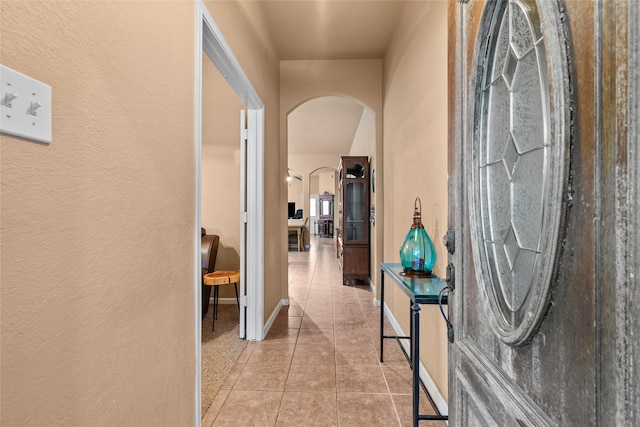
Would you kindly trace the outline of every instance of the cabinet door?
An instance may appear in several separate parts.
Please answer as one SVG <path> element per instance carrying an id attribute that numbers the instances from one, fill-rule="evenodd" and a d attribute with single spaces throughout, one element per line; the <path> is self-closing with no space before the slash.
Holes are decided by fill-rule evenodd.
<path id="1" fill-rule="evenodd" d="M 366 182 L 346 180 L 344 187 L 345 194 L 344 219 L 345 228 L 343 232 L 343 238 L 346 243 L 353 243 L 368 242 L 368 237 L 367 220 L 368 210 Z"/>
<path id="2" fill-rule="evenodd" d="M 369 275 L 369 250 L 368 246 L 345 246 L 343 249 L 343 264 L 342 266 L 344 279 L 355 279 L 366 280 Z"/>

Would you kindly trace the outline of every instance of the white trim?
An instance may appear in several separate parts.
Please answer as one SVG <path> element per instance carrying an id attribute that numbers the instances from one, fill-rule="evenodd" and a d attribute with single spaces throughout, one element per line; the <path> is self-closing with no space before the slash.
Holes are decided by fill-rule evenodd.
<path id="1" fill-rule="evenodd" d="M 202 51 L 203 47 L 202 24 L 202 3 L 198 2 L 196 6 L 195 27 L 195 58 L 194 131 L 195 195 L 194 248 L 193 246 L 194 270 L 194 334 L 195 356 L 194 407 L 194 427 L 201 427 L 201 340 L 202 333 L 201 314 L 202 310 L 201 300 L 202 296 L 201 283 L 201 180 L 202 174 L 201 170 L 202 128 Z"/>
<path id="2" fill-rule="evenodd" d="M 448 414 L 449 412 L 447 402 L 441 393 L 430 375 L 420 360 L 419 367 L 419 371 L 420 377 L 441 414 Z M 385 302 L 384 311 L 389 321 L 398 336 L 409 336 L 402 329 L 393 315 L 387 304 Z M 407 353 L 410 354 L 409 344 L 408 340 L 399 340 L 401 344 Z"/>
<path id="3" fill-rule="evenodd" d="M 259 109 L 249 109 L 248 114 L 247 173 L 247 211 L 248 215 L 247 232 L 247 293 L 248 297 L 247 322 L 247 339 L 262 341 L 265 335 L 263 331 L 264 311 L 264 184 L 263 180 L 264 172 L 264 108 Z"/>
<path id="4" fill-rule="evenodd" d="M 246 266 L 248 217 L 247 208 L 247 174 L 247 148 L 248 150 L 247 110 L 243 109 L 239 111 L 240 115 L 240 193 L 239 201 L 240 215 L 239 227 L 240 245 L 239 253 L 245 255 L 240 257 L 240 269 L 239 294 L 243 301 L 242 308 L 239 318 L 239 338 L 245 339 L 247 328 L 246 320 L 247 312 L 247 271 Z"/>
<path id="5" fill-rule="evenodd" d="M 202 19 L 208 24 L 202 28 L 202 49 L 216 66 L 225 79 L 243 102 L 249 109 L 258 110 L 263 109 L 264 105 L 236 58 L 210 13 L 201 0 L 199 0 L 202 10 Z"/>
<path id="6" fill-rule="evenodd" d="M 265 325 L 264 324 L 263 336 L 266 336 L 269 330 L 273 324 L 282 307 L 286 305 L 290 302 L 286 299 L 281 299 L 271 314 Z"/>
<path id="7" fill-rule="evenodd" d="M 380 300 L 376 298 L 376 293 L 375 284 L 371 279 L 371 277 L 369 277 L 369 282 L 370 288 L 374 296 L 373 299 L 373 305 L 376 307 L 380 307 Z"/>

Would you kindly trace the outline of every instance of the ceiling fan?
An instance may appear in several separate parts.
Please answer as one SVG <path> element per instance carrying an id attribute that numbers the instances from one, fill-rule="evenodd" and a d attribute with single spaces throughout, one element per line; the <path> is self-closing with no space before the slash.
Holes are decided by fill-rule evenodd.
<path id="1" fill-rule="evenodd" d="M 292 174 L 292 173 L 291 169 L 288 169 L 287 177 L 287 181 L 289 182 L 293 180 L 291 179 L 295 179 L 301 181 L 302 181 L 302 177 L 300 177 L 296 175 Z"/>

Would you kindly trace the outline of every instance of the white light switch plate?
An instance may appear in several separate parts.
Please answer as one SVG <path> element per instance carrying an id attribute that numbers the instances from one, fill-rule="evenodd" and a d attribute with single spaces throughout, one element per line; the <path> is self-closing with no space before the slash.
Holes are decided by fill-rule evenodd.
<path id="1" fill-rule="evenodd" d="M 0 132 L 45 143 L 52 143 L 52 98 L 50 86 L 0 64 Z"/>

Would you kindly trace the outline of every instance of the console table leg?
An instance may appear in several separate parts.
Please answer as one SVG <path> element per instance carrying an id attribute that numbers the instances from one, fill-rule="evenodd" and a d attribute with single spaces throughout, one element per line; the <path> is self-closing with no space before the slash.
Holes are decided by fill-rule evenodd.
<path id="1" fill-rule="evenodd" d="M 419 404 L 420 400 L 419 397 L 420 384 L 419 371 L 420 362 L 419 355 L 419 317 L 420 307 L 418 303 L 414 303 L 412 306 L 412 314 L 411 318 L 412 322 L 411 337 L 412 349 L 412 363 L 413 385 L 413 426 L 418 427 L 419 417 Z"/>
<path id="2" fill-rule="evenodd" d="M 384 273 L 385 272 L 381 271 L 381 283 L 380 281 L 381 286 L 380 305 L 380 362 L 383 363 L 384 341 Z"/>

